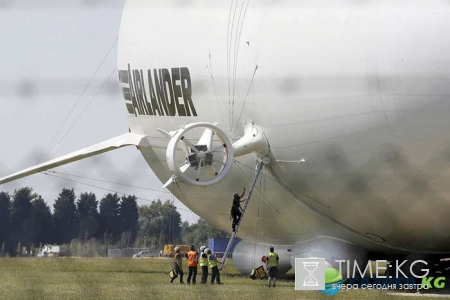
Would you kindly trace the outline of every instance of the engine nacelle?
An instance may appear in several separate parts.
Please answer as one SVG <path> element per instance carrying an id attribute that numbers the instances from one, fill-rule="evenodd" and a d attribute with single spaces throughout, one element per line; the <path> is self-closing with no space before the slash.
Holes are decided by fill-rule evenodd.
<path id="1" fill-rule="evenodd" d="M 287 245 L 274 245 L 255 243 L 244 241 L 240 241 L 235 247 L 233 251 L 233 262 L 236 268 L 243 274 L 248 275 L 253 269 L 266 264 L 260 260 L 261 258 L 268 255 L 270 246 L 274 246 L 274 252 L 278 254 L 279 258 L 278 274 L 280 275 L 285 273 L 291 269 L 291 264 L 290 255 L 292 255 L 288 251 L 291 247 Z"/>
<path id="2" fill-rule="evenodd" d="M 345 278 L 352 277 L 355 260 L 359 268 L 364 268 L 368 262 L 367 251 L 364 249 L 343 240 L 327 237 L 317 237 L 315 239 L 293 245 L 291 257 L 291 265 L 295 270 L 295 258 L 324 258 L 325 260 L 326 267 L 332 267 L 338 270 L 342 270 L 341 275 Z M 347 262 L 344 264 L 336 262 L 336 260 L 344 260 Z M 348 276 L 348 270 L 350 270 L 350 276 Z M 341 264 L 341 269 L 339 265 L 339 264 Z"/>

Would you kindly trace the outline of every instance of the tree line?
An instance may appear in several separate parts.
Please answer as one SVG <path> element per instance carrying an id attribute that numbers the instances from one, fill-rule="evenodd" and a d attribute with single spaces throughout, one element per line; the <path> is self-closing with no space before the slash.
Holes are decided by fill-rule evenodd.
<path id="1" fill-rule="evenodd" d="M 211 227 L 205 220 L 201 219 L 195 224 L 181 221 L 181 216 L 175 207 L 168 200 L 164 202 L 158 199 L 149 205 L 137 206 L 137 196 L 125 196 L 109 193 L 105 195 L 98 202 L 96 194 L 87 191 L 76 196 L 74 189 L 63 188 L 55 202 L 52 211 L 40 194 L 34 193 L 32 188 L 25 187 L 14 191 L 12 194 L 0 191 L 0 255 L 20 255 L 23 246 L 29 251 L 46 244 L 74 245 L 85 250 L 76 252 L 92 255 L 101 255 L 97 251 L 86 251 L 87 245 L 100 245 L 105 249 L 109 247 L 144 247 L 154 249 L 161 249 L 166 244 L 191 244 L 198 245 L 207 243 L 208 238 L 215 237 L 226 237 L 227 233 Z"/>

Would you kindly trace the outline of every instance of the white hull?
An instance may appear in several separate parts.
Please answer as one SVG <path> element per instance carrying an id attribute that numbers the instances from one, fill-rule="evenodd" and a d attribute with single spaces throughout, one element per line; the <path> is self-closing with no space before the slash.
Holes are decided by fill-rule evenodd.
<path id="1" fill-rule="evenodd" d="M 140 116 L 127 112 L 131 132 L 149 136 L 151 149 L 140 149 L 148 164 L 163 183 L 171 176 L 166 161 L 167 140 L 155 129 L 176 130 L 181 125 L 198 121 L 217 122 L 235 141 L 241 135 L 244 120 L 253 122 L 263 129 L 270 144 L 272 162 L 264 172 L 238 234 L 245 240 L 278 245 L 292 245 L 322 236 L 337 238 L 356 244 L 375 252 L 401 251 L 435 253 L 450 251 L 450 196 L 448 190 L 450 167 L 450 5 L 444 1 L 365 1 L 361 4 L 351 0 L 329 1 L 285 1 L 273 6 L 259 2 L 236 1 L 226 2 L 191 1 L 185 5 L 178 1 L 128 0 L 125 6 L 119 40 L 118 70 L 143 70 L 145 91 L 150 99 L 147 71 L 185 67 L 189 69 L 192 88 L 192 100 L 198 116 Z M 224 230 L 231 231 L 229 216 L 232 196 L 250 183 L 255 163 L 255 156 L 239 157 L 229 174 L 221 183 L 205 188 L 181 184 L 168 187 L 178 199 L 210 223 Z M 279 161 L 295 161 L 305 157 L 307 164 L 288 163 Z"/>

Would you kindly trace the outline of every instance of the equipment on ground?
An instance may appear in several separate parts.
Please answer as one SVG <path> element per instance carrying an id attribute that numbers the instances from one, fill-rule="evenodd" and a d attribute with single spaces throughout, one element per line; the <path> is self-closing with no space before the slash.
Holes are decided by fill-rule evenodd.
<path id="1" fill-rule="evenodd" d="M 261 264 L 261 266 L 255 269 L 253 269 L 249 277 L 254 280 L 258 278 L 261 279 L 265 279 L 267 276 L 266 271 L 265 271 L 263 266 Z"/>

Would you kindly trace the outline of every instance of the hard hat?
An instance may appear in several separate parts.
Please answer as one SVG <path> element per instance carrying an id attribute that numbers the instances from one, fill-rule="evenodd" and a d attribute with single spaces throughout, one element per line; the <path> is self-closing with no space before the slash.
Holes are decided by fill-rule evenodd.
<path id="1" fill-rule="evenodd" d="M 201 246 L 199 249 L 200 253 L 204 253 L 203 252 L 206 247 L 207 246 Z"/>
<path id="2" fill-rule="evenodd" d="M 205 248 L 204 251 L 205 254 L 211 254 L 211 252 L 209 248 Z"/>
<path id="3" fill-rule="evenodd" d="M 175 247 L 174 250 L 175 252 L 179 252 L 180 250 L 180 248 L 179 247 Z"/>

